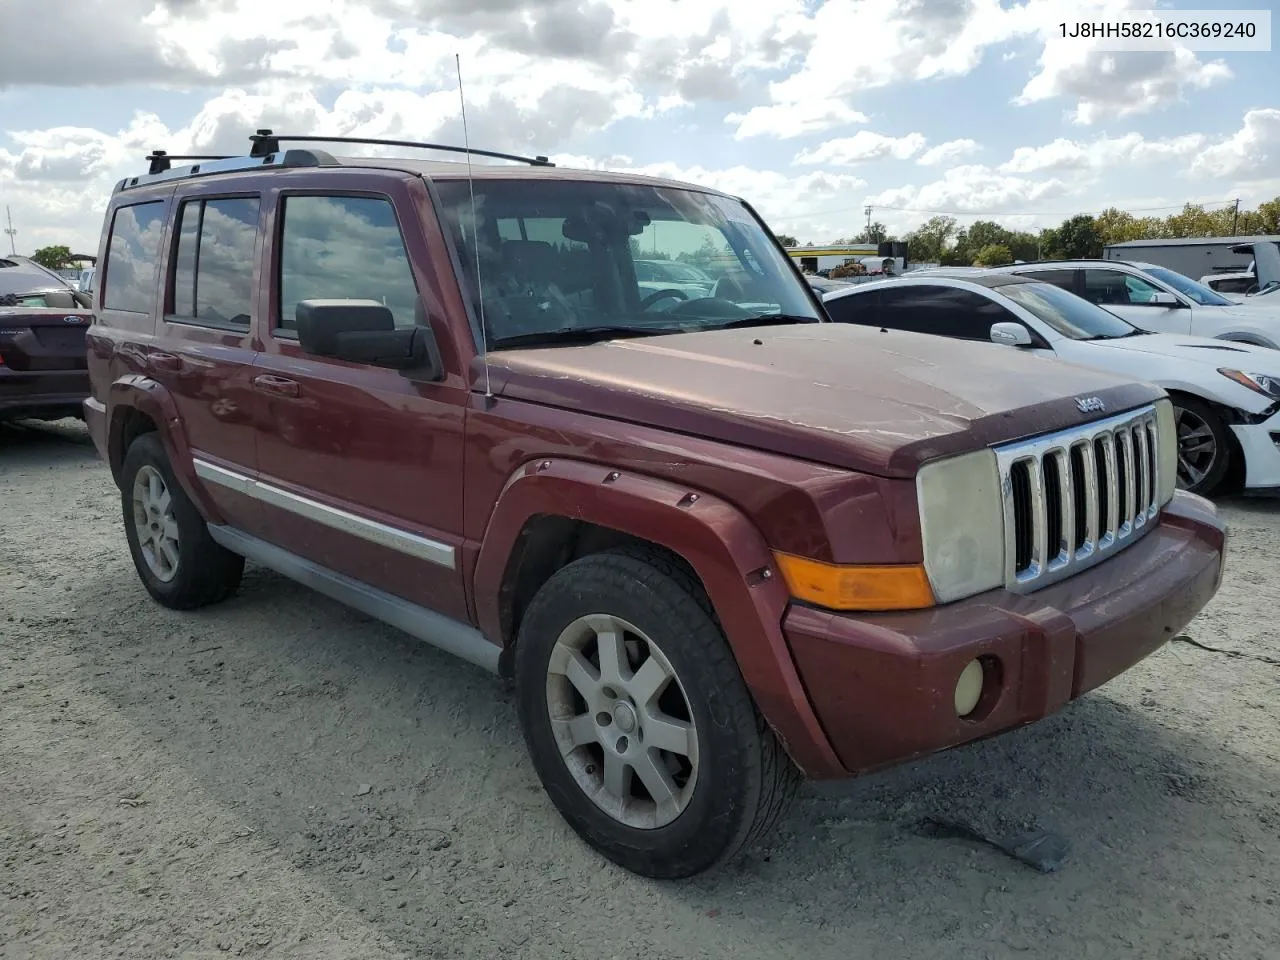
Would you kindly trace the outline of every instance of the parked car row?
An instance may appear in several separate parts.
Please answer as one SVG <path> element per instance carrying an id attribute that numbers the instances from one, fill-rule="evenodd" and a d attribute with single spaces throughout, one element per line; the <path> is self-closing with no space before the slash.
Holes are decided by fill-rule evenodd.
<path id="1" fill-rule="evenodd" d="M 1198 613 L 1220 586 L 1226 531 L 1212 503 L 1177 486 L 1181 460 L 1212 473 L 1182 434 L 1189 403 L 1136 371 L 1133 329 L 1116 315 L 1034 277 L 906 277 L 830 291 L 826 309 L 747 202 L 713 190 L 644 176 L 561 170 L 540 157 L 487 166 L 393 158 L 341 158 L 259 130 L 248 156 L 171 169 L 167 161 L 117 184 L 104 217 L 93 320 L 87 335 L 89 433 L 120 489 L 124 539 L 149 596 L 175 610 L 211 605 L 234 594 L 250 559 L 514 682 L 520 723 L 534 767 L 552 803 L 584 841 L 624 867 L 654 877 L 686 877 L 720 864 L 772 828 L 803 778 L 846 778 L 1014 729 L 1051 714 L 1154 652 Z M 1220 406 L 1256 411 L 1268 350 L 1213 341 L 1245 379 L 1222 376 Z M 1189 384 L 1207 382 L 1194 343 L 1170 350 Z M 946 312 L 973 335 L 950 339 Z M 697 272 L 670 271 L 683 252 Z M 829 322 L 847 302 L 855 322 Z"/>
<path id="2" fill-rule="evenodd" d="M 1148 333 L 1074 292 L 1070 269 L 1088 275 L 1090 267 L 1035 269 L 1031 266 L 967 271 L 933 271 L 826 294 L 826 308 L 833 320 L 902 331 L 1012 346 L 1032 355 L 1047 356 L 1159 384 L 1173 399 L 1178 437 L 1178 482 L 1183 488 L 1202 494 L 1214 493 L 1235 466 L 1246 489 L 1255 491 L 1280 489 L 1280 451 L 1273 437 L 1280 436 L 1280 352 L 1242 342 L 1166 333 Z M 1116 276 L 1131 276 L 1119 266 Z"/>

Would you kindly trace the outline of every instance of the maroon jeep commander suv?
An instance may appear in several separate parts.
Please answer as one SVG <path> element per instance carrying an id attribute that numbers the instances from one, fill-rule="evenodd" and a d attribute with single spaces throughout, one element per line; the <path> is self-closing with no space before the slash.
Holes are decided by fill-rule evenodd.
<path id="1" fill-rule="evenodd" d="M 1154 652 L 1198 613 L 1220 585 L 1225 531 L 1208 501 L 1175 490 L 1176 441 L 1170 403 L 1160 388 L 987 345 L 832 323 L 765 225 L 744 201 L 696 186 L 488 154 L 517 164 L 343 158 L 259 130 L 249 155 L 172 168 L 164 155 L 113 191 L 100 244 L 99 310 L 87 337 L 92 390 L 85 416 L 122 492 L 125 535 L 143 585 L 160 604 L 185 609 L 224 600 L 236 590 L 246 557 L 514 681 L 527 748 L 548 795 L 577 833 L 612 860 L 648 876 L 688 877 L 729 857 L 774 824 L 801 777 L 844 778 L 1013 729 L 1048 715 Z M 639 287 L 634 261 L 667 257 L 695 264 L 715 282 L 707 292 Z"/>

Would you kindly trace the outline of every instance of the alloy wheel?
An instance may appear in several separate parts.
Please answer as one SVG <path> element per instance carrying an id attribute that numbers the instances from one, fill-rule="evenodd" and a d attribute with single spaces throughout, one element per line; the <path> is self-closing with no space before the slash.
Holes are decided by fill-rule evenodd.
<path id="1" fill-rule="evenodd" d="M 161 473 L 152 465 L 143 465 L 136 474 L 132 488 L 133 520 L 140 550 L 150 572 L 160 581 L 169 583 L 177 573 L 179 562 L 179 533 L 177 520 L 173 512 L 172 498 Z"/>
<path id="2" fill-rule="evenodd" d="M 551 727 L 563 759 L 575 782 L 595 804 L 619 822 L 637 829 L 655 829 L 671 823 L 686 809 L 695 789 L 699 768 L 697 731 L 687 696 L 672 665 L 655 642 L 633 625 L 610 615 L 598 614 L 578 618 L 560 633 L 547 664 L 546 701 Z"/>
<path id="3" fill-rule="evenodd" d="M 1185 408 L 1178 408 L 1176 412 L 1177 420 L 1178 464 L 1177 478 L 1179 487 L 1190 488 L 1202 482 L 1214 467 L 1218 454 L 1218 445 L 1210 425 L 1196 413 Z"/>

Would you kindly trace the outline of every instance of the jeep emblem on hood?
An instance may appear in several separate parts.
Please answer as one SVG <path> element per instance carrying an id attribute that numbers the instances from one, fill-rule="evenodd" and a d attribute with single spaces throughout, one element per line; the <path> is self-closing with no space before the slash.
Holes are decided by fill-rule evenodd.
<path id="1" fill-rule="evenodd" d="M 1084 413 L 1097 412 L 1101 412 L 1105 411 L 1105 405 L 1099 397 L 1096 396 L 1076 397 L 1075 402 L 1079 410 Z"/>

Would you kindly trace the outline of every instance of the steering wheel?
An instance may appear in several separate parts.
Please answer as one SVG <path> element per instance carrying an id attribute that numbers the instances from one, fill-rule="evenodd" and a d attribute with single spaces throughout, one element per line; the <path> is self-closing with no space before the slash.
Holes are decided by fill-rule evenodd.
<path id="1" fill-rule="evenodd" d="M 640 304 L 642 310 L 648 310 L 653 304 L 665 299 L 675 299 L 683 301 L 688 299 L 688 295 L 679 290 L 670 288 L 657 291 L 643 298 Z"/>

